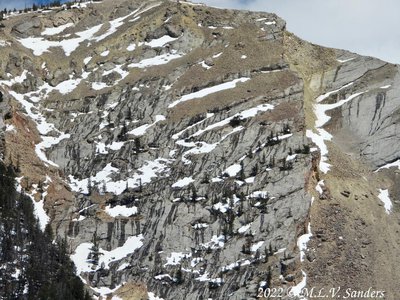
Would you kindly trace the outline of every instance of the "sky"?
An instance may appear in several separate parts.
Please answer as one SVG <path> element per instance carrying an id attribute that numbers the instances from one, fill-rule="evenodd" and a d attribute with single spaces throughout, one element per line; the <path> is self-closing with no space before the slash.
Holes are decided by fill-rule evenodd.
<path id="1" fill-rule="evenodd" d="M 400 64 L 400 0 L 191 0 L 216 7 L 241 9 L 273 12 L 286 20 L 288 30 L 308 41 L 325 46 L 349 50 L 363 55 L 374 56 L 389 62 Z M 34 2 L 38 3 L 50 0 L 0 0 L 0 8 L 8 8 L 29 6 Z"/>
<path id="2" fill-rule="evenodd" d="M 28 7 L 32 7 L 33 4 L 44 4 L 55 1 L 53 0 L 0 0 L 0 9 L 5 9 L 3 8 L 11 9 L 15 8 L 19 9 L 23 9 L 25 6 Z M 60 2 L 65 2 L 65 0 L 61 0 Z"/>
<path id="3" fill-rule="evenodd" d="M 302 38 L 313 43 L 325 46 L 349 50 L 364 55 L 373 56 L 389 62 L 400 64 L 400 0 L 194 0 L 208 5 L 223 8 L 232 8 L 272 12 L 287 20 L 287 29 Z"/>

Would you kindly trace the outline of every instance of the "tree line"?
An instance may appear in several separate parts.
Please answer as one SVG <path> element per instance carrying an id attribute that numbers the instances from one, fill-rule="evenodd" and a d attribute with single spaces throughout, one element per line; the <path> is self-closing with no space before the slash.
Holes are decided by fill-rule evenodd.
<path id="1" fill-rule="evenodd" d="M 1 10 L 0 11 L 0 21 L 4 20 L 4 19 L 7 15 L 19 13 L 19 14 L 24 13 L 41 10 L 46 10 L 54 8 L 57 8 L 62 6 L 62 2 L 58 0 L 55 0 L 50 2 L 46 4 L 41 4 L 33 3 L 32 6 L 25 6 L 25 8 L 21 9 L 13 8 L 15 9 L 9 9 L 5 8 Z M 70 9 L 74 4 L 88 2 L 87 0 L 80 0 L 78 1 L 70 1 L 65 3 L 65 7 L 66 9 Z M 99 2 L 102 0 L 91 0 L 95 2 Z"/>
<path id="2" fill-rule="evenodd" d="M 12 166 L 7 166 L 0 162 L 0 299 L 45 300 L 55 299 L 66 300 L 87 300 L 91 299 L 79 277 L 75 275 L 75 266 L 68 256 L 66 240 L 60 240 L 54 241 L 52 230 L 49 224 L 43 232 L 40 228 L 39 224 L 33 213 L 33 203 L 29 197 L 16 191 L 16 169 Z"/>

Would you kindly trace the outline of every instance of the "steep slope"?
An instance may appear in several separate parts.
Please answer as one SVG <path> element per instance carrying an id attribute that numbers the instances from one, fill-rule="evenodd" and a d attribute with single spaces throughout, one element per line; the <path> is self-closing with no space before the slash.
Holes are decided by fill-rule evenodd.
<path id="1" fill-rule="evenodd" d="M 305 81 L 305 92 L 306 122 L 311 131 L 306 132 L 320 147 L 326 155 L 320 164 L 320 169 L 315 179 L 318 183 L 316 189 L 320 201 L 316 201 L 311 210 L 314 238 L 310 241 L 305 265 L 309 275 L 307 285 L 318 289 L 325 288 L 341 288 L 339 295 L 345 296 L 370 290 L 364 297 L 371 297 L 371 291 L 383 291 L 386 299 L 396 299 L 400 292 L 395 282 L 398 277 L 399 230 L 398 213 L 398 185 L 399 133 L 397 112 L 400 104 L 398 96 L 399 76 L 399 67 L 373 58 L 360 56 L 346 51 L 329 49 L 305 43 L 290 34 L 286 34 L 286 56 L 291 66 Z"/>
<path id="2" fill-rule="evenodd" d="M 15 171 L 12 166 L 6 167 L 0 162 L 0 283 L 0 299 L 62 299 L 79 300 L 90 299 L 90 295 L 84 289 L 84 285 L 75 273 L 74 265 L 68 256 L 66 249 L 66 243 L 62 241 L 54 241 L 50 225 L 43 232 L 34 216 L 34 206 L 29 196 L 17 193 L 15 178 Z"/>
<path id="3" fill-rule="evenodd" d="M 395 206 L 396 176 L 393 168 L 373 173 L 377 168 L 398 160 L 396 102 L 398 67 L 373 59 L 311 45 L 286 32 L 284 21 L 274 14 L 216 9 L 184 2 L 118 0 L 76 6 L 72 9 L 9 17 L 1 34 L 1 124 L 5 129 L 2 149 L 4 162 L 19 166 L 22 190 L 34 198 L 37 215 L 43 227 L 49 222 L 58 236 L 67 238 L 77 273 L 95 295 L 106 298 L 107 293 L 125 299 L 163 298 L 168 299 L 256 299 L 260 287 L 295 287 L 297 294 L 307 281 L 308 286 L 342 285 L 360 289 L 372 284 L 394 295 L 395 266 L 390 275 L 383 274 L 387 257 L 398 253 L 396 206 L 388 216 L 377 197 L 388 192 Z M 392 244 L 377 256 L 381 241 Z M 328 262 L 331 276 L 320 275 Z M 306 251 L 304 242 L 310 237 L 309 221 L 313 235 Z M 363 266 L 373 266 L 373 277 L 369 275 Z M 358 280 L 346 275 L 350 267 Z M 391 229 L 379 234 L 389 223 Z M 302 261 L 304 253 L 310 262 Z"/>

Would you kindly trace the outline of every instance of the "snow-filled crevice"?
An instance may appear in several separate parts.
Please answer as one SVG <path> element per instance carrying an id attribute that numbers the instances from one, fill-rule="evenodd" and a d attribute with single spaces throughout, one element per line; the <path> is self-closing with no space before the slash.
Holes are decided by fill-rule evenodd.
<path id="1" fill-rule="evenodd" d="M 341 106 L 357 97 L 358 97 L 367 92 L 360 92 L 353 94 L 348 97 L 337 102 L 332 104 L 322 104 L 320 103 L 331 95 L 337 93 L 342 90 L 352 85 L 354 83 L 349 83 L 341 88 L 324 94 L 318 97 L 314 106 L 314 110 L 316 117 L 315 126 L 315 130 L 310 130 L 310 129 L 306 131 L 306 136 L 310 138 L 317 146 L 320 150 L 321 156 L 319 166 L 320 171 L 326 174 L 330 169 L 331 166 L 328 162 L 328 155 L 329 153 L 326 141 L 331 141 L 333 136 L 322 127 L 332 118 L 325 113 Z"/>

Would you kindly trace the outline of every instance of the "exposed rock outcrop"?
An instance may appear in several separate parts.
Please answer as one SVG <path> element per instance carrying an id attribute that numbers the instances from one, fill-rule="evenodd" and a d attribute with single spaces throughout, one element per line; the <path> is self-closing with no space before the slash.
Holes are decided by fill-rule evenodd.
<path id="1" fill-rule="evenodd" d="M 2 49 L 1 79 L 0 126 L 6 128 L 4 158 L 8 163 L 19 164 L 21 189 L 37 199 L 41 221 L 46 222 L 46 213 L 56 234 L 67 239 L 78 273 L 95 295 L 117 295 L 124 299 L 144 299 L 155 295 L 167 299 L 255 299 L 260 288 L 268 286 L 301 288 L 305 272 L 310 283 L 320 286 L 334 283 L 347 284 L 345 276 L 328 280 L 320 272 L 324 261 L 335 270 L 343 270 L 349 260 L 359 267 L 354 252 L 357 247 L 344 236 L 354 237 L 358 228 L 350 228 L 353 218 L 363 219 L 365 212 L 356 210 L 362 198 L 368 208 L 377 202 L 378 189 L 388 189 L 392 197 L 397 178 L 391 169 L 373 173 L 378 168 L 398 160 L 398 66 L 339 50 L 322 48 L 300 40 L 286 31 L 286 23 L 274 14 L 217 9 L 185 2 L 120 0 L 89 4 L 84 8 L 54 11 L 40 17 L 35 14 L 28 22 L 23 16 L 10 17 L 0 39 L 13 41 Z M 377 203 L 373 216 L 382 218 L 380 225 L 393 221 Z M 309 234 L 309 221 L 314 234 L 306 251 L 297 238 Z M 379 247 L 371 242 L 366 253 L 377 275 L 381 271 L 368 254 Z M 356 288 L 365 288 L 368 279 L 350 281 Z M 344 256 L 332 249 L 338 245 L 347 251 Z M 385 285 L 388 295 L 397 291 Z M 389 252 L 394 255 L 399 250 L 397 245 Z M 397 215 L 397 205 L 394 201 L 393 213 Z"/>

